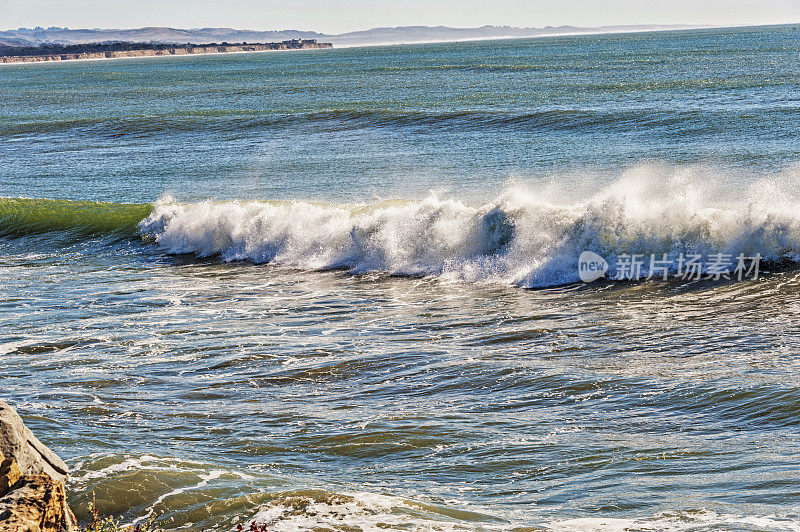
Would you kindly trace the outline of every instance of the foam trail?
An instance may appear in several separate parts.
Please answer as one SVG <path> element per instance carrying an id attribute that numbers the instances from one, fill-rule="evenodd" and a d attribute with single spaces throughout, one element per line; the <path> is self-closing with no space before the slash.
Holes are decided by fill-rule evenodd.
<path id="1" fill-rule="evenodd" d="M 797 171 L 759 178 L 741 190 L 733 190 L 731 179 L 715 178 L 697 168 L 673 169 L 642 165 L 627 172 L 609 186 L 572 201 L 565 201 L 566 191 L 547 186 L 509 186 L 500 196 L 480 206 L 432 195 L 419 201 L 390 201 L 371 205 L 323 204 L 300 201 L 276 202 L 234 201 L 181 204 L 168 197 L 156 202 L 152 213 L 139 225 L 142 233 L 152 237 L 169 253 L 192 253 L 202 257 L 218 255 L 225 261 L 245 260 L 260 263 L 269 262 L 307 270 L 342 268 L 355 272 L 379 271 L 397 275 L 436 276 L 445 279 L 534 287 L 552 286 L 578 281 L 577 258 L 584 249 L 596 252 L 612 264 L 621 254 L 662 255 L 725 253 L 755 255 L 774 261 L 800 261 L 800 202 Z"/>

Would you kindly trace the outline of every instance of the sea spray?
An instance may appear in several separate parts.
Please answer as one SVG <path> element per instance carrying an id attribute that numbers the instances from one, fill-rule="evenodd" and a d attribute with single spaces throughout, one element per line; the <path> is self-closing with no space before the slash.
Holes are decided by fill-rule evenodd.
<path id="1" fill-rule="evenodd" d="M 629 254 L 676 257 L 680 254 L 760 254 L 766 261 L 800 261 L 800 199 L 793 184 L 798 180 L 794 169 L 783 173 L 779 179 L 764 177 L 741 189 L 731 190 L 729 180 L 711 177 L 696 168 L 663 168 L 656 165 L 642 165 L 626 172 L 609 186 L 589 193 L 585 199 L 565 200 L 567 194 L 553 187 L 512 184 L 494 200 L 477 205 L 433 194 L 422 200 L 389 201 L 372 204 L 328 204 L 299 201 L 270 202 L 231 201 L 182 204 L 167 196 L 156 202 L 152 213 L 139 225 L 142 234 L 150 236 L 169 253 L 191 253 L 203 257 L 218 255 L 224 261 L 268 262 L 306 270 L 342 268 L 355 273 L 378 271 L 396 275 L 439 276 L 447 279 L 535 287 L 553 286 L 578 281 L 577 259 L 585 249 L 608 259 L 612 266 L 619 256 Z"/>

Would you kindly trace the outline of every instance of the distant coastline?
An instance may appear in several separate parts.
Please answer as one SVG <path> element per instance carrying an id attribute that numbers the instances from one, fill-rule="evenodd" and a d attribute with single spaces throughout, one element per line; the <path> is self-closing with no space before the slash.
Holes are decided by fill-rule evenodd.
<path id="1" fill-rule="evenodd" d="M 211 43 L 261 43 L 315 39 L 320 42 L 327 42 L 336 47 L 371 46 L 444 42 L 456 42 L 495 39 L 511 39 L 584 34 L 615 33 L 692 29 L 708 27 L 709 26 L 684 25 L 627 25 L 588 27 L 569 26 L 565 25 L 540 27 L 486 26 L 467 28 L 439 26 L 415 26 L 383 27 L 338 34 L 330 34 L 304 30 L 247 30 L 231 28 L 194 28 L 186 29 L 165 27 L 72 29 L 61 27 L 43 27 L 0 30 L 0 45 L 17 46 L 36 46 L 44 44 L 59 44 L 63 45 L 113 42 L 162 43 L 166 44 L 189 43 L 200 45 Z"/>
<path id="2" fill-rule="evenodd" d="M 224 43 L 197 44 L 133 43 L 127 42 L 105 43 L 93 43 L 69 45 L 43 45 L 36 47 L 14 47 L 4 46 L 0 47 L 0 63 L 26 63 L 73 60 L 126 58 L 135 57 L 173 56 L 270 51 L 314 49 L 329 49 L 334 46 L 330 43 L 321 43 L 313 39 L 295 39 L 274 43 Z"/>

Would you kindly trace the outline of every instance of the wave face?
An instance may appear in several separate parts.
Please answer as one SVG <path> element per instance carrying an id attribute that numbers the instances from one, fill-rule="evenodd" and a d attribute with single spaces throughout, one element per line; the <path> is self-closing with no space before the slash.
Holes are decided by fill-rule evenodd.
<path id="1" fill-rule="evenodd" d="M 152 206 L 148 204 L 122 204 L 86 201 L 78 201 L 43 199 L 11 198 L 0 198 L 0 235 L 4 236 L 17 237 L 57 231 L 74 233 L 80 235 L 107 234 L 131 235 L 136 233 L 137 224 L 150 213 Z"/>
<path id="2" fill-rule="evenodd" d="M 420 201 L 386 201 L 370 205 L 334 205 L 298 201 L 276 202 L 234 201 L 181 204 L 167 196 L 155 203 L 152 213 L 139 225 L 142 233 L 155 239 L 168 253 L 191 253 L 203 257 L 219 255 L 225 261 L 267 262 L 303 269 L 345 269 L 355 273 L 378 271 L 397 275 L 430 276 L 473 282 L 493 282 L 524 287 L 546 287 L 579 281 L 576 264 L 581 251 L 590 250 L 609 260 L 612 276 L 618 256 L 626 254 L 675 258 L 682 254 L 710 255 L 714 253 L 760 255 L 766 261 L 800 261 L 800 200 L 796 168 L 743 185 L 733 176 L 719 177 L 706 168 L 667 169 L 651 164 L 626 171 L 616 182 L 589 195 L 587 199 L 568 200 L 575 192 L 552 183 L 536 187 L 510 185 L 500 196 L 480 206 L 432 195 Z"/>

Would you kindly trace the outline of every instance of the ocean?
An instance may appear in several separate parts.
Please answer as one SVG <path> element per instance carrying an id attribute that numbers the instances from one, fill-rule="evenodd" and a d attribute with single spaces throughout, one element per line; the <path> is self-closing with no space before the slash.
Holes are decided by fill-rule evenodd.
<path id="1" fill-rule="evenodd" d="M 271 530 L 609 530 L 800 530 L 800 26 L 774 26 L 281 52 L 0 66 L 0 390 L 39 437 L 70 464 L 69 500 L 80 522 L 89 520 L 89 503 L 129 524 L 156 517 L 166 529 L 231 531 L 254 522 Z"/>

